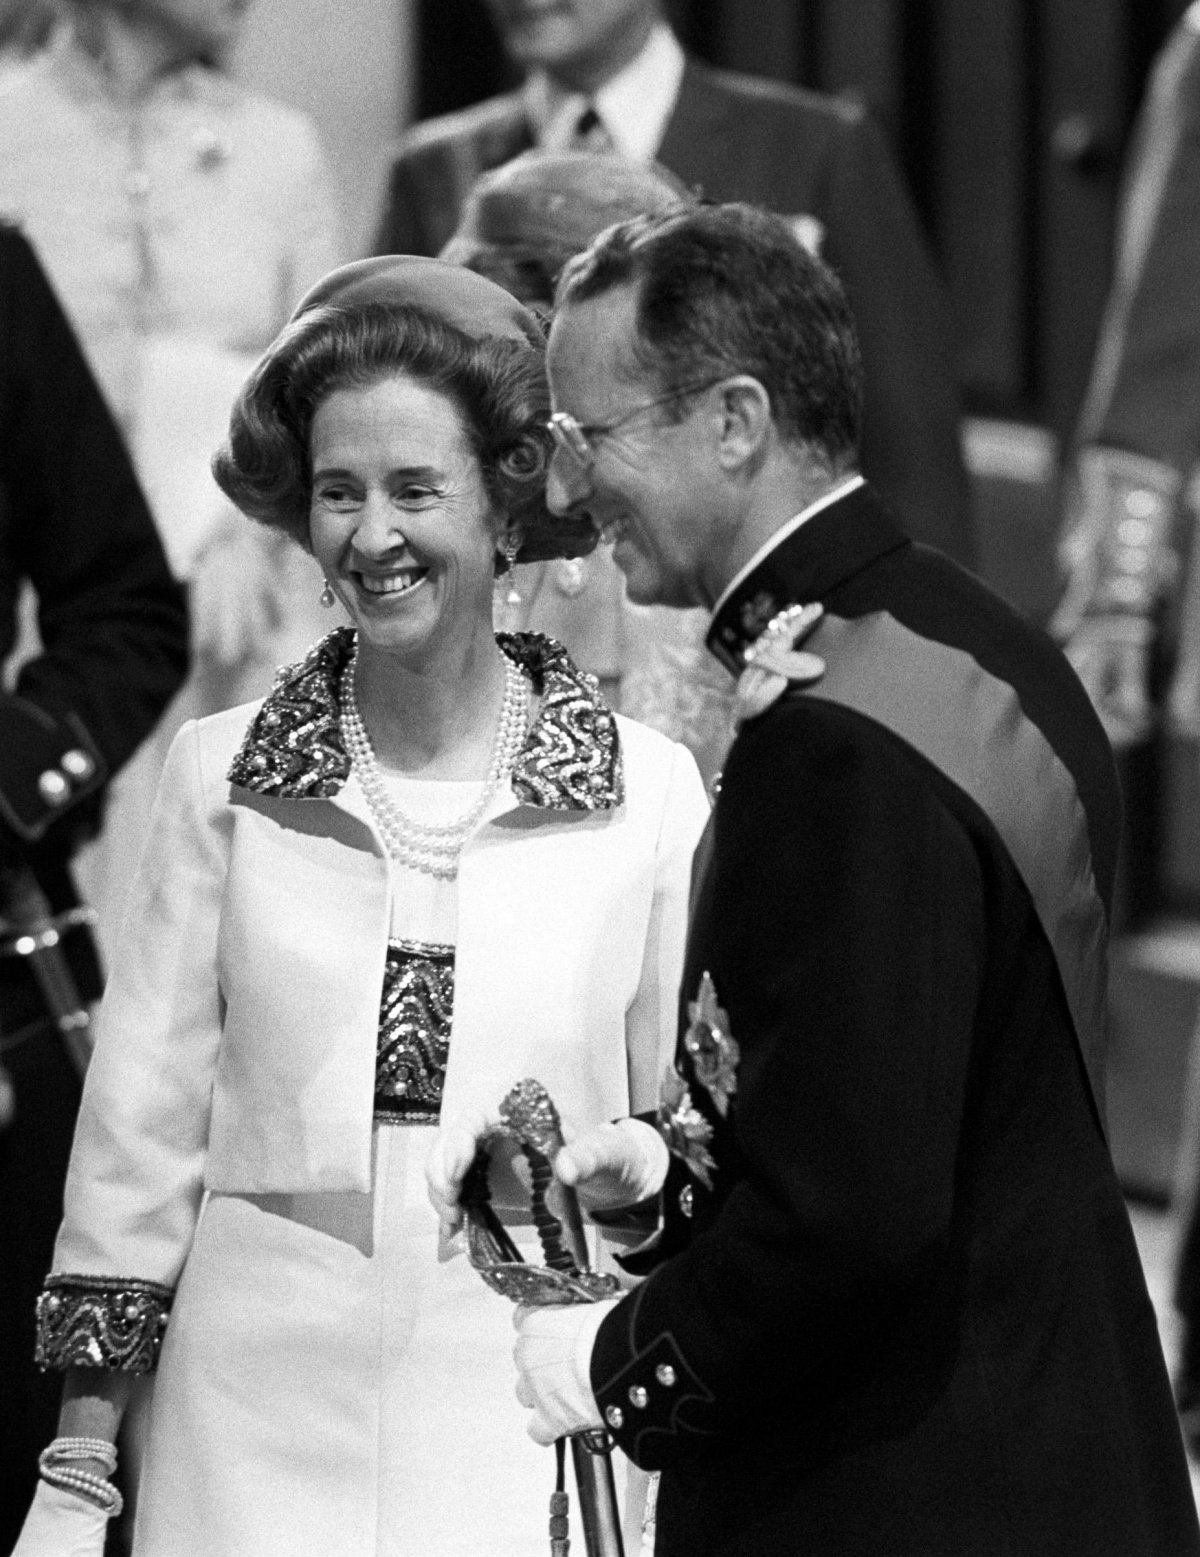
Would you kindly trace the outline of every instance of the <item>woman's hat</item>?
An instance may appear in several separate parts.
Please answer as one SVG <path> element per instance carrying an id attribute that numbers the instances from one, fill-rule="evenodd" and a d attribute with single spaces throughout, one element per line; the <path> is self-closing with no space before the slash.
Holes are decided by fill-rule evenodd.
<path id="1" fill-rule="evenodd" d="M 441 252 L 441 259 L 469 267 L 498 252 L 537 258 L 553 274 L 608 226 L 644 214 L 654 215 L 696 203 L 696 197 L 669 170 L 656 164 L 643 166 L 616 155 L 576 151 L 528 151 L 479 178 L 471 189 L 455 233 Z"/>
<path id="2" fill-rule="evenodd" d="M 409 255 L 387 255 L 355 261 L 338 268 L 316 283 L 303 297 L 292 314 L 293 321 L 318 307 L 380 303 L 396 306 L 415 306 L 440 318 L 473 338 L 492 337 L 509 338 L 540 347 L 544 346 L 544 336 L 536 320 L 509 292 L 478 274 L 441 260 Z"/>

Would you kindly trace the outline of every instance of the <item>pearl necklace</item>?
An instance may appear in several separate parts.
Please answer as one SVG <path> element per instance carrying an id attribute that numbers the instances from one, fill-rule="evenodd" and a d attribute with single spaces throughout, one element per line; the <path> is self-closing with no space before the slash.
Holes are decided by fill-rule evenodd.
<path id="1" fill-rule="evenodd" d="M 341 676 L 340 725 L 343 741 L 371 812 L 390 856 L 404 865 L 441 879 L 452 879 L 457 875 L 459 854 L 500 785 L 510 771 L 527 735 L 528 687 L 518 667 L 506 657 L 504 694 L 489 768 L 478 798 L 464 815 L 447 824 L 426 824 L 407 815 L 387 794 L 379 762 L 359 709 L 355 689 L 356 647 Z"/>

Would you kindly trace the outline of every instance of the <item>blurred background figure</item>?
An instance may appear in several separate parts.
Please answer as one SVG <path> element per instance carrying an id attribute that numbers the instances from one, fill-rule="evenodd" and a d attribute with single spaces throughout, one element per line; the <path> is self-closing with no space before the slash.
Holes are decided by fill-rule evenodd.
<path id="1" fill-rule="evenodd" d="M 185 691 L 110 797 L 103 834 L 79 865 L 87 896 L 98 906 L 102 941 L 109 941 L 139 848 L 151 794 L 170 736 L 183 719 L 265 692 L 276 664 L 297 656 L 331 624 L 316 605 L 321 580 L 311 562 L 238 520 L 211 479 L 208 461 L 224 435 L 230 404 L 251 366 L 308 285 L 341 258 L 338 219 L 322 149 L 307 118 L 236 84 L 222 65 L 241 28 L 247 0 L 63 0 L 61 23 L 31 63 L 0 78 L 0 210 L 20 219 L 54 283 L 131 450 L 173 570 L 190 584 L 196 669 Z"/>
<path id="2" fill-rule="evenodd" d="M 661 0 L 561 0 L 551 7 L 531 0 L 488 0 L 488 9 L 512 60 L 526 73 L 522 86 L 464 111 L 419 125 L 400 140 L 393 158 L 376 251 L 436 254 L 450 237 L 475 178 L 530 148 L 615 151 L 636 162 L 658 161 L 699 193 L 715 200 L 749 200 L 787 216 L 799 235 L 839 270 L 858 318 L 867 382 L 863 469 L 894 507 L 910 533 L 970 565 L 975 555 L 959 441 L 959 406 L 945 302 L 908 197 L 885 143 L 861 105 L 774 83 L 713 71 L 686 55 L 665 19 Z"/>
<path id="3" fill-rule="evenodd" d="M 1200 551 L 1194 540 L 1200 461 L 1200 4 L 1190 5 L 1156 62 L 1131 143 L 1119 220 L 1115 275 L 1103 318 L 1089 388 L 1068 467 L 1063 555 L 1068 587 L 1054 623 L 1118 750 L 1128 751 L 1148 743 L 1164 712 L 1175 732 L 1193 738 L 1200 732 Z M 1175 1388 L 1190 1453 L 1200 1458 L 1200 1044 L 1195 1038 L 1177 1186 L 1182 1221 L 1175 1298 L 1181 1321 Z"/>
<path id="4" fill-rule="evenodd" d="M 623 579 L 607 545 L 598 545 L 590 555 L 521 567 L 499 598 L 498 624 L 507 629 L 543 632 L 565 643 L 577 664 L 597 677 L 611 706 L 689 746 L 707 783 L 716 775 L 731 734 L 732 682 L 703 645 L 709 614 L 635 605 L 626 598 Z M 467 196 L 457 230 L 440 256 L 494 279 L 545 318 L 551 313 L 556 280 L 564 264 L 606 226 L 642 214 L 656 214 L 695 202 L 687 188 L 659 165 L 642 166 L 610 153 L 531 150 L 479 178 Z"/>
<path id="5" fill-rule="evenodd" d="M 1145 740 L 1156 715 L 1151 687 L 1167 613 L 1185 579 L 1181 561 L 1192 514 L 1189 486 L 1200 452 L 1200 5 L 1192 5 L 1160 54 L 1136 125 L 1128 159 L 1118 230 L 1115 272 L 1098 339 L 1088 390 L 1067 467 L 1067 519 L 1062 549 L 1068 587 L 1053 623 L 1118 748 Z M 1185 601 L 1172 709 L 1192 730 L 1200 726 L 1200 600 Z"/>
<path id="6" fill-rule="evenodd" d="M 57 12 L 49 0 L 0 0 L 0 72 L 14 63 L 19 63 L 28 58 L 44 45 L 52 31 Z"/>
<path id="7" fill-rule="evenodd" d="M 123 443 L 62 311 L 28 243 L 16 230 L 0 223 L 0 660 L 11 651 L 16 637 L 18 591 L 27 584 L 34 594 L 42 648 L 0 692 L 0 1548 L 10 1550 L 35 1487 L 38 1451 L 54 1432 L 58 1383 L 33 1368 L 34 1302 L 51 1259 L 80 1090 L 82 1053 L 70 1054 L 27 958 L 13 954 L 13 930 L 45 907 L 66 918 L 62 945 L 74 994 L 87 1003 L 99 995 L 101 970 L 69 868 L 74 851 L 96 826 L 100 799 L 111 777 L 149 733 L 184 674 L 188 639 L 183 593 L 172 577 Z"/>

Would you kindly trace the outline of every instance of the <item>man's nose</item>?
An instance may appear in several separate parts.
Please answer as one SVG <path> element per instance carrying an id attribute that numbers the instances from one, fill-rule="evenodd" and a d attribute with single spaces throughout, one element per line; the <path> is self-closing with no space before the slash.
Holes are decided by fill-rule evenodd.
<path id="1" fill-rule="evenodd" d="M 546 500 L 551 512 L 560 517 L 565 517 L 578 511 L 590 494 L 591 484 L 585 473 L 559 450 L 552 456 L 547 481 Z"/>

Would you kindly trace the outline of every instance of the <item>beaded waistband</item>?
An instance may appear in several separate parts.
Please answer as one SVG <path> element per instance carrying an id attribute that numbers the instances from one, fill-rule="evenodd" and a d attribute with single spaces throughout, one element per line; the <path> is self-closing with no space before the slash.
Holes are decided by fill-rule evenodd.
<path id="1" fill-rule="evenodd" d="M 402 1124 L 436 1124 L 439 1117 L 449 1045 L 454 985 L 454 946 L 397 939 L 388 945 L 381 1002 L 376 1064 L 374 1115 L 379 1122 Z"/>

